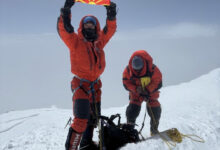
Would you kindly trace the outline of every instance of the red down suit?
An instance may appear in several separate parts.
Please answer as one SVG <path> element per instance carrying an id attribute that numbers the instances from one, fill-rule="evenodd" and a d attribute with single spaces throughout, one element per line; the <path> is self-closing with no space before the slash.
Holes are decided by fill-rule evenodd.
<path id="1" fill-rule="evenodd" d="M 129 93 L 130 104 L 135 104 L 139 106 L 141 106 L 142 103 L 145 99 L 145 97 L 144 97 L 139 94 L 138 95 L 137 88 L 138 86 L 142 86 L 141 82 L 141 78 L 145 77 L 149 77 L 150 78 L 150 82 L 144 88 L 145 92 L 146 90 L 148 94 L 149 106 L 153 107 L 157 107 L 161 105 L 160 104 L 158 100 L 159 96 L 159 90 L 162 86 L 162 75 L 159 69 L 156 65 L 153 64 L 153 60 L 151 56 L 144 50 L 139 50 L 134 52 L 129 61 L 129 63 L 127 67 L 125 69 L 123 73 L 123 84 L 127 91 L 128 89 Z M 132 67 L 132 59 L 136 56 L 137 56 L 141 57 L 144 61 L 144 66 L 140 72 L 135 71 Z"/>
<path id="2" fill-rule="evenodd" d="M 100 107 L 101 95 L 101 88 L 102 84 L 100 78 L 99 80 L 100 75 L 104 72 L 105 66 L 105 55 L 103 49 L 115 32 L 116 30 L 116 20 L 106 20 L 106 27 L 102 30 L 100 26 L 99 22 L 97 18 L 93 16 L 96 20 L 96 32 L 98 37 L 93 43 L 85 39 L 82 32 L 83 28 L 83 21 L 86 16 L 82 18 L 78 29 L 78 33 L 74 32 L 69 33 L 65 28 L 64 23 L 63 17 L 61 15 L 58 20 L 58 32 L 61 38 L 68 47 L 70 52 L 71 68 L 71 72 L 76 75 L 71 82 L 71 86 L 74 94 L 73 97 L 73 112 L 75 117 L 73 121 L 72 127 L 75 131 L 79 133 L 83 133 L 86 129 L 90 116 L 87 116 L 89 112 L 91 115 L 93 101 L 92 94 L 95 95 L 95 103 L 99 103 L 99 107 Z M 90 92 L 94 89 L 94 93 Z M 92 83 L 93 85 L 92 90 L 91 87 Z"/>

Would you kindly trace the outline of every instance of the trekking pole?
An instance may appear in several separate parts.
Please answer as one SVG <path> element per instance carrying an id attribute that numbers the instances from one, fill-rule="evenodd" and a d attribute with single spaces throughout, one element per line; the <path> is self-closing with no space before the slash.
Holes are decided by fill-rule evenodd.
<path id="1" fill-rule="evenodd" d="M 146 106 L 144 118 L 142 124 L 142 126 L 138 133 L 141 135 L 142 139 L 142 140 L 146 140 L 145 139 L 141 132 L 142 132 L 143 129 L 145 125 L 146 113 L 147 112 L 148 100 L 146 103 Z"/>
<path id="2" fill-rule="evenodd" d="M 68 126 L 66 125 L 70 125 L 71 123 L 72 118 L 70 117 L 65 126 L 64 129 Z"/>
<path id="3" fill-rule="evenodd" d="M 106 150 L 106 148 L 104 144 L 103 128 L 103 122 L 101 118 L 99 116 L 97 105 L 95 99 L 95 95 L 94 82 L 91 84 L 92 98 L 95 108 L 95 115 L 98 122 L 99 135 L 100 143 L 100 150 Z M 100 113 L 101 115 L 101 112 Z"/>

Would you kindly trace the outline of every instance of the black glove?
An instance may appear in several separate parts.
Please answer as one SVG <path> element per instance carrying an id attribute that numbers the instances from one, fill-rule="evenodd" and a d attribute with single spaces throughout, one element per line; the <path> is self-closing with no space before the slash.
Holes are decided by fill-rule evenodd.
<path id="1" fill-rule="evenodd" d="M 66 0 L 64 6 L 64 8 L 68 8 L 69 9 L 75 4 L 75 0 Z"/>
<path id="2" fill-rule="evenodd" d="M 105 6 L 107 11 L 107 19 L 110 20 L 114 20 L 116 17 L 117 12 L 116 11 L 116 3 L 112 2 L 111 2 L 109 6 Z"/>
<path id="3" fill-rule="evenodd" d="M 61 15 L 64 17 L 68 17 L 68 19 L 71 13 L 71 10 L 68 8 L 61 8 L 60 12 L 61 10 Z"/>
<path id="4" fill-rule="evenodd" d="M 65 30 L 69 33 L 73 33 L 74 31 L 74 29 L 72 25 L 71 26 L 71 21 L 70 17 L 71 11 L 69 8 L 61 8 L 61 15 L 63 19 L 64 26 Z"/>
<path id="5" fill-rule="evenodd" d="M 136 90 L 137 94 L 140 94 L 138 95 L 144 98 L 148 99 L 150 96 L 149 92 L 145 89 L 142 88 L 142 86 L 137 86 Z"/>
<path id="6" fill-rule="evenodd" d="M 69 17 L 71 13 L 71 12 L 70 8 L 74 5 L 75 1 L 76 0 L 66 0 L 63 8 L 61 8 L 61 15 L 64 16 Z"/>
<path id="7" fill-rule="evenodd" d="M 141 94 L 140 92 L 140 96 L 143 97 L 144 101 L 148 102 L 146 101 L 148 101 L 150 97 L 150 93 L 146 90 L 143 90 Z"/>

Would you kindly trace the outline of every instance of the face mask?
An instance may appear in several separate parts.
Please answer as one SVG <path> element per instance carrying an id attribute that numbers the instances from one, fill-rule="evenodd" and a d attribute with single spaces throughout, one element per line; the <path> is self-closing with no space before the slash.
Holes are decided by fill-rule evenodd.
<path id="1" fill-rule="evenodd" d="M 88 41 L 92 41 L 96 40 L 98 36 L 97 37 L 96 30 L 97 29 L 91 29 L 87 28 L 89 29 L 83 29 L 82 32 L 84 36 Z"/>

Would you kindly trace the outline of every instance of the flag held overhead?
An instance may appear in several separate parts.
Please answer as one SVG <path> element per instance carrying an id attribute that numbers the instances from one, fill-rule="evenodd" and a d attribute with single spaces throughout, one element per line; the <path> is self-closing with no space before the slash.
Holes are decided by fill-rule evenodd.
<path id="1" fill-rule="evenodd" d="M 79 2 L 93 5 L 110 5 L 110 0 L 76 0 L 74 1 Z"/>

